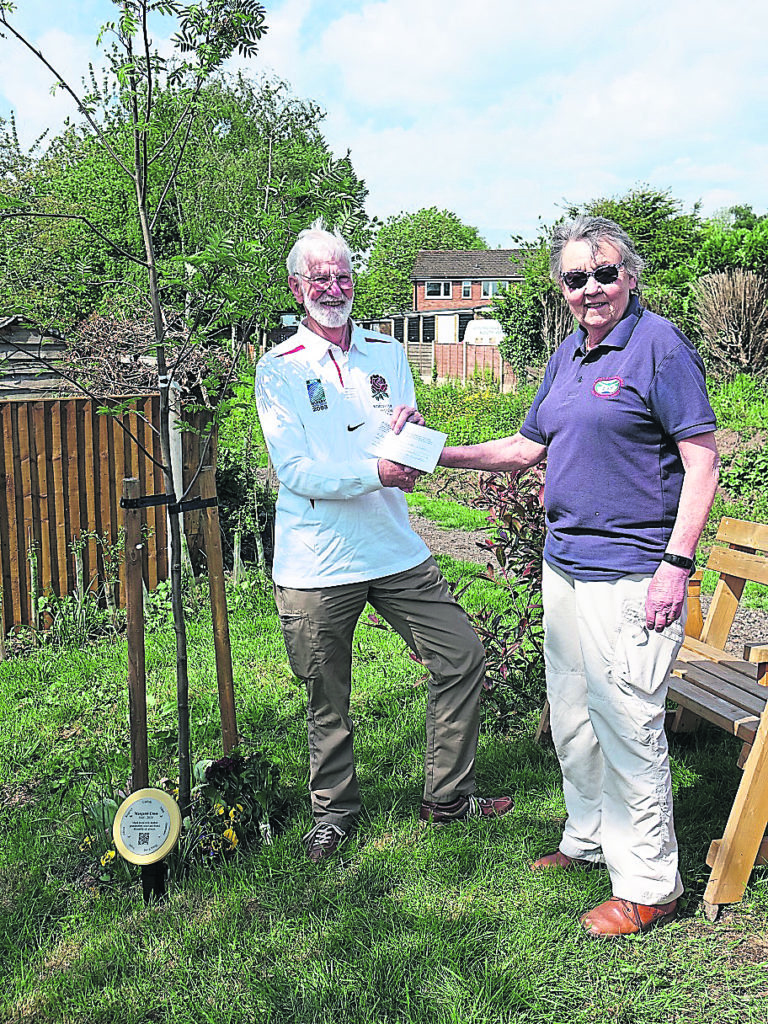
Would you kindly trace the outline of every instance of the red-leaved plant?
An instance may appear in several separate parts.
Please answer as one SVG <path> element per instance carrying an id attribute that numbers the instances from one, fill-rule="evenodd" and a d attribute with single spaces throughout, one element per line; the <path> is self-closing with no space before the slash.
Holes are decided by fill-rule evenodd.
<path id="1" fill-rule="evenodd" d="M 484 570 L 474 573 L 454 587 L 454 595 L 459 599 L 476 579 L 490 580 L 500 593 L 477 610 L 467 609 L 472 624 L 485 648 L 487 661 L 486 692 L 502 721 L 540 707 L 544 699 L 543 668 L 543 624 L 541 594 L 542 556 L 545 533 L 545 519 L 540 497 L 544 481 L 544 468 L 539 466 L 517 474 L 484 474 L 479 477 L 476 495 L 471 504 L 476 508 L 487 510 L 487 538 L 479 543 L 492 557 Z"/>

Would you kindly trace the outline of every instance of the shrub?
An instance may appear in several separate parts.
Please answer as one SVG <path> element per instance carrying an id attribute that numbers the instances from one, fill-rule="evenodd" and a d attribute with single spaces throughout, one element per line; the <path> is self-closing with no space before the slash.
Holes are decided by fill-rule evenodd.
<path id="1" fill-rule="evenodd" d="M 708 275 L 699 279 L 692 287 L 699 319 L 700 334 L 704 342 L 706 353 L 713 364 L 727 372 L 758 372 L 768 367 L 768 279 L 750 271 L 737 269 Z"/>
<path id="2" fill-rule="evenodd" d="M 478 611 L 469 613 L 473 625 L 485 648 L 487 661 L 486 691 L 488 698 L 495 706 L 500 721 L 505 725 L 511 718 L 541 707 L 544 699 L 543 648 L 543 616 L 541 598 L 542 555 L 545 536 L 545 516 L 540 497 L 544 479 L 544 468 L 535 467 L 518 475 L 481 475 L 478 484 L 478 492 L 473 502 L 474 507 L 487 510 L 489 525 L 485 547 L 494 560 L 472 578 L 492 581 L 499 594 Z M 457 593 L 462 593 L 469 584 L 465 584 Z"/>
<path id="3" fill-rule="evenodd" d="M 723 465 L 720 472 L 719 482 L 733 497 L 738 499 L 750 497 L 765 489 L 768 472 L 768 446 L 761 449 L 744 451 L 723 459 Z"/>

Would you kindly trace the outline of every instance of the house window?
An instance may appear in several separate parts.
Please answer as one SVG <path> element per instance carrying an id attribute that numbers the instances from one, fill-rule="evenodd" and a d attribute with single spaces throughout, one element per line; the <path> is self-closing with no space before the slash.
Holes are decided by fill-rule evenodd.
<path id="1" fill-rule="evenodd" d="M 472 296 L 472 281 L 462 281 L 462 299 L 470 299 Z"/>
<path id="2" fill-rule="evenodd" d="M 451 298 L 451 281 L 427 281 L 425 284 L 425 298 Z"/>
<path id="3" fill-rule="evenodd" d="M 507 284 L 506 282 L 494 281 L 486 281 L 488 280 L 482 282 L 482 287 L 481 294 L 483 298 L 490 298 L 501 293 L 506 290 Z"/>

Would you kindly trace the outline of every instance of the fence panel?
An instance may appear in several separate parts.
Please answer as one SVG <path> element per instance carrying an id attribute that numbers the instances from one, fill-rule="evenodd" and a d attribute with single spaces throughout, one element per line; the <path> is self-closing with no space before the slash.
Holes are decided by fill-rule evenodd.
<path id="1" fill-rule="evenodd" d="M 74 592 L 76 583 L 73 543 L 82 549 L 84 585 L 95 592 L 105 581 L 104 549 L 120 544 L 123 513 L 119 506 L 124 476 L 139 477 L 142 495 L 164 493 L 159 434 L 159 395 L 143 395 L 130 399 L 129 410 L 110 415 L 97 412 L 98 406 L 116 406 L 119 401 L 64 398 L 0 401 L 0 572 L 5 628 L 32 623 L 32 593 L 29 553 L 34 545 L 37 558 L 38 592 L 63 596 Z M 145 522 L 148 536 L 145 546 L 144 576 L 150 590 L 168 576 L 166 512 L 164 506 L 146 508 Z M 199 433 L 182 434 L 184 464 L 195 465 L 200 446 Z M 204 413 L 184 416 L 202 429 L 207 418 Z M 123 604 L 124 571 L 121 567 L 116 597 Z"/>

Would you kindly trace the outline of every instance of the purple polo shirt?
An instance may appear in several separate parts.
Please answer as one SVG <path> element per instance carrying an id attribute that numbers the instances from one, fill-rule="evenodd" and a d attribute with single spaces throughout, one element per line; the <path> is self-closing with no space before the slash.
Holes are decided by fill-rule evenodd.
<path id="1" fill-rule="evenodd" d="M 715 416 L 707 396 L 703 363 L 690 342 L 670 322 L 640 306 L 633 295 L 624 316 L 602 343 L 587 353 L 583 328 L 569 335 L 549 360 L 542 383 L 520 431 L 525 437 L 549 449 L 544 496 L 548 526 L 544 557 L 554 566 L 581 580 L 612 580 L 631 573 L 651 574 L 657 570 L 675 521 L 684 473 L 676 442 L 716 429 Z"/>

